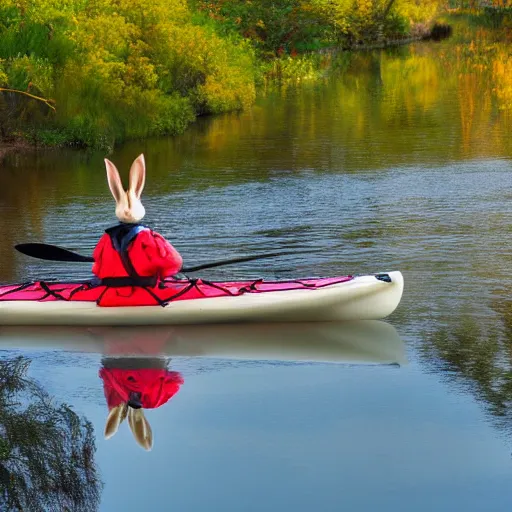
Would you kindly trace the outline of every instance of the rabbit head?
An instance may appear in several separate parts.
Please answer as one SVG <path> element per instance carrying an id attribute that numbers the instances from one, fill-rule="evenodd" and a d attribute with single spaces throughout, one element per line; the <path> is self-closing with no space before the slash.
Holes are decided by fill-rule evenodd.
<path id="1" fill-rule="evenodd" d="M 108 182 L 110 190 L 116 202 L 115 213 L 119 221 L 126 223 L 135 223 L 141 220 L 145 214 L 145 210 L 140 200 L 141 195 L 145 184 L 145 162 L 143 154 L 136 158 L 131 167 L 129 177 L 129 186 L 127 190 L 124 189 L 120 175 L 115 165 L 106 158 L 105 162 Z"/>
<path id="2" fill-rule="evenodd" d="M 141 447 L 148 451 L 152 450 L 153 442 L 153 436 L 151 428 L 148 421 L 145 417 L 142 407 L 136 403 L 131 405 L 132 399 L 127 403 L 123 403 L 115 407 L 110 411 L 106 422 L 104 435 L 106 440 L 110 439 L 117 431 L 121 423 L 128 417 L 128 423 L 136 441 Z"/>

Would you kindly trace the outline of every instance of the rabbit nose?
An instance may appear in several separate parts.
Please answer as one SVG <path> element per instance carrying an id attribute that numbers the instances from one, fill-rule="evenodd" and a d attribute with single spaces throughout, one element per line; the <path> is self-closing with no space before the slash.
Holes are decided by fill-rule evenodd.
<path id="1" fill-rule="evenodd" d="M 134 409 L 138 409 L 142 408 L 141 397 L 141 393 L 135 392 L 131 392 L 129 398 L 127 405 L 132 408 Z"/>

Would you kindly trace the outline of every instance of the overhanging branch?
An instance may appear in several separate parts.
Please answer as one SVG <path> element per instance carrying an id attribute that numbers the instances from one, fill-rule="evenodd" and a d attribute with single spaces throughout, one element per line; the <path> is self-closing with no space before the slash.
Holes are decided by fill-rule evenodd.
<path id="1" fill-rule="evenodd" d="M 1 88 L 0 86 L 0 91 L 7 92 L 11 92 L 21 94 L 29 97 L 36 100 L 41 101 L 54 111 L 56 111 L 55 107 L 51 104 L 56 102 L 54 102 L 54 100 L 40 97 L 33 95 L 27 92 L 13 89 L 5 88 Z"/>

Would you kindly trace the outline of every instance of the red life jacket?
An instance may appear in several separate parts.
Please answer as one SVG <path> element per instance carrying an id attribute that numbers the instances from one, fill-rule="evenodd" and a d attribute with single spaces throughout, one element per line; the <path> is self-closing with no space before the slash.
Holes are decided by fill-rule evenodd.
<path id="1" fill-rule="evenodd" d="M 95 284 L 106 288 L 97 301 L 100 306 L 152 305 L 159 304 L 160 300 L 152 290 L 158 286 L 159 280 L 172 276 L 178 273 L 182 266 L 183 262 L 182 258 L 173 246 L 159 234 L 140 224 L 128 224 L 122 223 L 106 230 L 93 252 L 94 263 L 91 271 L 99 278 Z"/>
<path id="2" fill-rule="evenodd" d="M 133 393 L 139 394 L 142 407 L 146 409 L 155 408 L 159 407 L 164 404 L 178 392 L 184 380 L 180 373 L 163 369 L 153 369 L 155 368 L 133 370 L 129 369 L 113 368 L 102 368 L 99 373 L 100 378 L 103 380 L 104 392 L 109 410 L 123 403 L 128 403 Z"/>

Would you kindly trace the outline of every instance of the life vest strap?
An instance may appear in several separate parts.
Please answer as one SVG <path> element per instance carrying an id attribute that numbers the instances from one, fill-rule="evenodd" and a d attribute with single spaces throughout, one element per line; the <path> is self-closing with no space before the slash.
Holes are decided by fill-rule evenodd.
<path id="1" fill-rule="evenodd" d="M 130 277 L 137 279 L 140 277 L 134 267 L 128 254 L 128 248 L 130 244 L 140 232 L 147 230 L 149 229 L 145 226 L 141 225 L 134 225 L 119 239 L 116 235 L 115 231 L 109 234 L 111 238 L 114 249 L 117 251 L 121 259 L 123 266 Z"/>
<path id="2" fill-rule="evenodd" d="M 131 287 L 135 286 L 144 287 L 149 287 L 154 288 L 157 284 L 158 280 L 157 276 L 126 276 L 124 277 L 105 277 L 99 280 L 99 285 L 102 285 L 115 288 L 122 287 Z"/>

